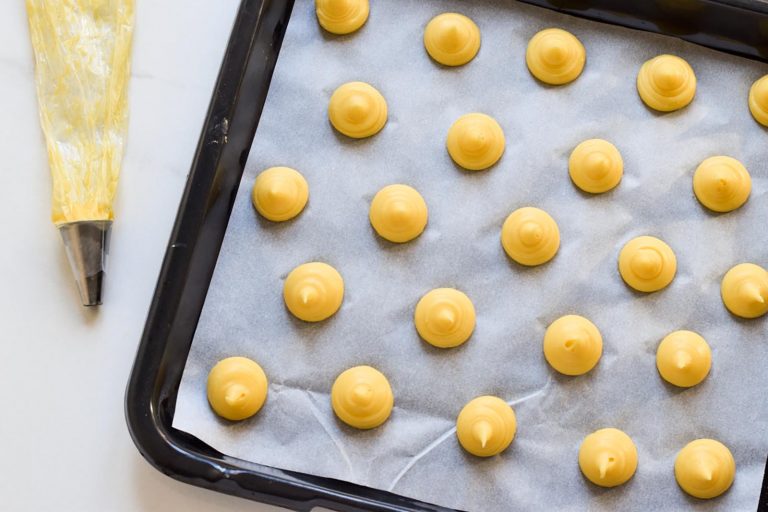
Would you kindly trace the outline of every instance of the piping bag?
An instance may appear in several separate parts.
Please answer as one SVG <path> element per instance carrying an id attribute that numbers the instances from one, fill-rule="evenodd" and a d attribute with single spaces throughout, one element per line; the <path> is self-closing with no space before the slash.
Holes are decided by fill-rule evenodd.
<path id="1" fill-rule="evenodd" d="M 62 236 L 67 256 L 76 280 L 83 305 L 90 306 L 101 304 L 109 235 L 113 219 L 113 203 L 123 154 L 128 121 L 127 87 L 130 74 L 130 61 L 134 16 L 134 0 L 27 0 L 26 5 L 35 60 L 35 76 L 41 124 L 45 136 L 52 181 L 52 220 Z"/>

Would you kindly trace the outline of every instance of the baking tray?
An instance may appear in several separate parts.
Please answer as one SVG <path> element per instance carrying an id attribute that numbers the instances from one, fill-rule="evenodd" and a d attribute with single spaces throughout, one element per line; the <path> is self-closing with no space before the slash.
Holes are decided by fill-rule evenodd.
<path id="1" fill-rule="evenodd" d="M 177 392 L 198 321 L 218 257 L 245 164 L 266 97 L 283 38 L 293 6 L 293 0 L 242 0 L 231 34 L 165 256 L 127 390 L 125 408 L 130 433 L 140 452 L 156 469 L 183 482 L 258 501 L 306 512 L 319 506 L 341 511 L 444 511 L 448 509 L 382 491 L 327 478 L 276 469 L 224 455 L 193 436 L 172 427 Z M 761 0 L 524 0 L 529 3 L 588 19 L 675 36 L 716 49 L 768 62 L 768 2 Z M 768 473 L 764 475 L 758 510 L 768 510 Z"/>

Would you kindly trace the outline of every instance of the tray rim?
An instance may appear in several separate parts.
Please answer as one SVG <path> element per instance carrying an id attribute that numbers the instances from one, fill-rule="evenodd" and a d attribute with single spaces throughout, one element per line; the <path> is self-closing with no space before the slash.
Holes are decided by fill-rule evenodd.
<path id="1" fill-rule="evenodd" d="M 143 457 L 160 472 L 186 483 L 303 512 L 321 506 L 341 511 L 451 511 L 446 508 L 378 490 L 337 480 L 278 469 L 223 455 L 190 435 L 172 427 L 176 395 L 199 316 L 202 309 L 246 161 L 266 97 L 284 33 L 293 8 L 294 0 L 241 0 L 176 217 L 126 391 L 125 413 L 130 435 Z M 611 13 L 596 14 L 564 7 L 568 0 L 520 0 L 527 3 L 594 20 L 647 31 L 664 32 L 645 25 L 643 20 L 614 20 Z M 696 0 L 701 4 L 768 16 L 768 2 L 760 0 Z M 768 62 L 768 55 L 746 54 L 737 47 L 710 42 L 707 46 Z M 758 506 L 768 508 L 768 472 L 765 471 Z M 255 100 L 255 114 L 243 120 L 241 104 Z M 576 0 L 577 4 L 621 4 L 619 0 Z M 190 279 L 190 268 L 200 270 L 205 276 Z M 699 38 L 668 34 L 701 44 Z M 199 308 L 192 303 L 198 296 Z"/>

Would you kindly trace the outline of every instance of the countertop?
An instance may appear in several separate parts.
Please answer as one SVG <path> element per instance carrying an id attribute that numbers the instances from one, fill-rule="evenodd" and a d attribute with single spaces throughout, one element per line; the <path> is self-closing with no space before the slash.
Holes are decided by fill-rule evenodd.
<path id="1" fill-rule="evenodd" d="M 0 433 L 5 445 L 0 463 L 0 511 L 37 511 L 275 511 L 279 510 L 179 483 L 159 473 L 140 457 L 129 436 L 123 413 L 124 391 L 180 198 L 239 0 L 188 0 L 138 1 L 130 91 L 130 128 L 116 205 L 104 305 L 97 309 L 81 308 L 59 235 L 50 220 L 50 180 L 44 141 L 39 123 L 33 79 L 33 64 L 24 1 L 0 1 L 0 151 L 4 162 L 0 178 L 0 306 L 2 317 L 0 401 L 3 405 Z"/>

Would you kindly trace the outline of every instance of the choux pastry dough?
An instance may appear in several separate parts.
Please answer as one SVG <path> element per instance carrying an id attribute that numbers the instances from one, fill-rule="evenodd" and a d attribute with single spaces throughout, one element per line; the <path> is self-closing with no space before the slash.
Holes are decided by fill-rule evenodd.
<path id="1" fill-rule="evenodd" d="M 484 170 L 494 165 L 501 157 L 505 149 L 505 137 L 501 127 L 492 117 L 479 113 L 471 113 L 462 116 L 456 120 L 449 130 L 447 140 L 447 149 L 454 162 L 461 167 L 468 170 Z"/>
<path id="2" fill-rule="evenodd" d="M 543 349 L 546 360 L 555 370 L 563 374 L 572 376 L 584 374 L 591 370 L 598 362 L 602 354 L 603 343 L 601 335 L 597 327 L 590 320 L 578 315 L 567 315 L 559 318 L 549 325 L 544 335 Z"/>
<path id="3" fill-rule="evenodd" d="M 377 233 L 383 238 L 392 242 L 401 243 L 409 241 L 419 236 L 425 228 L 428 218 L 428 209 L 423 197 L 412 187 L 400 184 L 385 186 L 373 198 L 369 213 L 370 222 Z"/>
<path id="4" fill-rule="evenodd" d="M 554 219 L 548 214 L 542 210 L 534 207 L 523 207 L 512 212 L 507 218 L 502 226 L 501 237 L 502 246 L 509 257 L 521 265 L 534 266 L 545 263 L 553 258 L 559 249 L 560 241 L 559 229 Z"/>
<path id="5" fill-rule="evenodd" d="M 209 403 L 216 414 L 226 419 L 235 421 L 245 419 L 254 415 L 261 409 L 266 399 L 268 384 L 266 375 L 260 366 L 252 360 L 244 357 L 229 357 L 220 361 L 210 370 L 207 381 L 207 396 Z"/>
<path id="6" fill-rule="evenodd" d="M 511 443 L 515 435 L 517 426 L 515 414 L 511 406 L 501 399 L 494 396 L 482 396 L 472 400 L 465 405 L 458 416 L 456 430 L 459 442 L 466 451 L 474 455 L 482 457 L 488 457 L 496 455 L 505 450 Z"/>
<path id="7" fill-rule="evenodd" d="M 678 110 L 686 106 L 693 100 L 696 90 L 696 76 L 690 65 L 683 59 L 677 56 L 664 54 L 647 61 L 642 65 L 637 77 L 637 90 L 643 102 L 649 107 L 657 111 L 666 112 Z"/>
<path id="8" fill-rule="evenodd" d="M 360 429 L 370 429 L 380 426 L 389 418 L 393 407 L 394 400 L 391 387 L 386 377 L 379 371 L 369 366 L 356 366 L 341 373 L 336 379 L 332 387 L 331 394 L 332 407 L 338 418 L 349 426 Z"/>
<path id="9" fill-rule="evenodd" d="M 378 133 L 384 126 L 387 120 L 387 104 L 381 93 L 369 84 L 362 82 L 348 82 L 337 88 L 331 96 L 328 109 L 329 120 L 336 130 L 351 138 L 366 138 Z"/>
<path id="10" fill-rule="evenodd" d="M 468 296 L 458 290 L 450 288 L 438 288 L 430 291 L 419 300 L 415 309 L 414 318 L 415 325 L 420 337 L 433 346 L 441 348 L 451 348 L 462 344 L 468 340 L 475 328 L 476 318 L 474 306 Z"/>
<path id="11" fill-rule="evenodd" d="M 735 315 L 744 318 L 755 318 L 765 315 L 768 311 L 768 271 L 757 265 L 749 263 L 742 263 L 731 268 L 725 275 L 721 284 L 721 296 L 724 304 L 729 311 Z"/>
<path id="12" fill-rule="evenodd" d="M 768 127 L 768 75 L 766 75 L 754 82 L 750 89 L 748 102 L 749 104 L 750 111 L 755 120 L 762 125 Z"/>
<path id="13" fill-rule="evenodd" d="M 285 280 L 283 294 L 286 306 L 293 315 L 302 320 L 309 322 L 317 322 L 326 319 L 334 314 L 340 308 L 344 293 L 344 282 L 338 271 L 328 264 L 320 262 L 311 262 L 300 265 L 291 271 Z"/>
<path id="14" fill-rule="evenodd" d="M 677 483 L 686 493 L 697 498 L 706 499 L 717 497 L 729 489 L 734 480 L 736 468 L 735 461 L 730 451 L 724 444 L 712 439 L 697 439 L 686 445 L 677 455 L 674 466 L 675 476 Z"/>
<path id="15" fill-rule="evenodd" d="M 369 0 L 315 0 L 316 13 L 319 24 L 327 31 L 339 35 L 352 33 L 360 28 L 366 21 L 369 15 Z"/>
<path id="16" fill-rule="evenodd" d="M 252 192 L 252 201 L 258 213 L 268 220 L 279 222 L 295 218 L 304 208 L 308 199 L 308 184 L 302 175 L 296 170 L 286 167 L 273 167 L 261 172 L 257 177 Z"/>
<path id="17" fill-rule="evenodd" d="M 569 173 L 572 180 L 577 187 L 586 192 L 596 194 L 605 192 L 612 189 L 618 185 L 623 175 L 623 160 L 617 148 L 608 141 L 600 139 L 589 139 L 578 144 L 571 154 L 569 160 Z"/>
<path id="18" fill-rule="evenodd" d="M 711 369 L 711 350 L 705 339 L 695 332 L 684 330 L 679 330 L 671 333 L 664 338 L 658 347 L 656 355 L 656 362 L 659 373 L 664 380 L 676 386 L 683 387 L 693 387 L 705 379 Z"/>
<path id="19" fill-rule="evenodd" d="M 479 28 L 469 17 L 456 13 L 443 13 L 433 18 L 427 25 L 424 32 L 424 45 L 430 57 L 439 63 L 448 66 L 461 66 L 472 60 L 479 50 L 481 41 Z"/>
<path id="20" fill-rule="evenodd" d="M 592 433 L 585 437 L 580 447 L 578 458 L 580 468 L 585 477 L 598 486 L 607 487 L 615 487 L 628 481 L 635 473 L 638 462 L 638 456 L 636 447 L 630 437 L 620 430 L 613 428 L 603 428 Z"/>
<path id="21" fill-rule="evenodd" d="M 556 28 L 549 28 L 536 33 L 528 44 L 526 52 L 526 63 L 529 70 L 536 78 L 545 83 L 553 85 L 560 85 L 568 83 L 576 79 L 581 73 L 584 67 L 586 59 L 586 51 L 581 42 L 572 33 Z"/>
<path id="22" fill-rule="evenodd" d="M 694 192 L 700 203 L 709 209 L 718 212 L 727 212 L 737 209 L 747 201 L 751 191 L 751 179 L 749 173 L 742 163 L 735 159 L 727 156 L 715 156 L 706 159 L 698 166 L 694 174 L 693 183 Z"/>
<path id="23" fill-rule="evenodd" d="M 669 246 L 660 239 L 649 236 L 640 236 L 629 241 L 622 249 L 619 255 L 619 269 L 621 276 L 627 285 L 638 291 L 645 292 L 657 291 L 667 286 L 674 278 L 677 266 L 675 254 Z"/>

